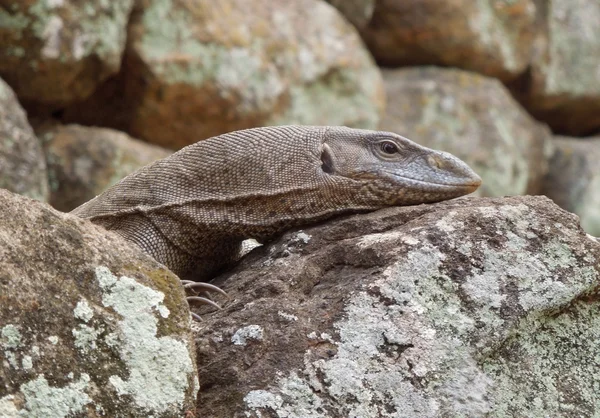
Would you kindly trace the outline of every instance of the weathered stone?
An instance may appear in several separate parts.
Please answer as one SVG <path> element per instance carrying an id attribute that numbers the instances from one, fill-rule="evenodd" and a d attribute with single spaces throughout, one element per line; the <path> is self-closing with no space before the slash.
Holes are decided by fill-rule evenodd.
<path id="1" fill-rule="evenodd" d="M 511 96 L 504 86 L 496 80 L 460 70 L 425 67 L 384 71 L 384 81 L 389 103 L 379 128 L 384 130 L 396 132 L 426 146 L 451 152 L 468 163 L 484 180 L 477 194 L 484 196 L 498 196 L 524 194 L 536 194 L 540 192 L 542 178 L 547 171 L 547 154 L 549 154 L 550 134 L 547 128 L 535 122 Z"/>
<path id="2" fill-rule="evenodd" d="M 58 212 L 42 204 L 0 189 L 0 417 L 99 417 L 180 417 L 193 408 L 198 385 L 193 346 L 189 328 L 189 313 L 182 288 L 176 276 L 119 237 L 79 218 Z"/>
<path id="3" fill-rule="evenodd" d="M 514 91 L 521 97 L 524 104 L 537 118 L 546 122 L 557 132 L 569 135 L 585 135 L 600 131 L 600 2 L 596 0 L 575 0 L 567 2 L 559 0 L 547 0 L 545 8 L 546 33 L 540 37 L 536 56 L 533 60 L 527 79 L 515 86 Z"/>
<path id="4" fill-rule="evenodd" d="M 355 30 L 333 7 L 321 1 L 309 0 L 257 0 L 189 1 L 142 0 L 131 21 L 127 59 L 119 79 L 108 83 L 85 104 L 68 110 L 65 119 L 89 125 L 98 121 L 125 131 L 136 137 L 171 148 L 178 148 L 225 132 L 257 126 L 285 124 L 344 125 L 353 127 L 374 128 L 378 123 L 384 100 L 381 76 Z"/>
<path id="5" fill-rule="evenodd" d="M 167 157 L 171 152 L 165 149 L 134 139 L 123 133 L 110 129 L 71 125 L 63 126 L 57 125 L 37 131 L 45 147 L 51 189 L 50 204 L 59 210 L 67 212 L 93 198 L 130 173 L 158 159 Z"/>
<path id="6" fill-rule="evenodd" d="M 85 98 L 91 94 L 99 83 L 110 75 L 118 72 L 126 39 L 126 27 L 129 14 L 133 5 L 133 0 L 108 1 L 44 0 L 0 0 L 0 74 L 14 89 L 23 103 L 47 105 L 51 107 L 60 106 Z"/>
<path id="7" fill-rule="evenodd" d="M 555 151 L 550 163 L 549 171 L 544 181 L 542 193 L 549 197 L 562 208 L 576 214 L 580 217 L 582 227 L 589 233 L 600 237 L 600 169 L 600 137 L 582 139 L 565 137 L 554 137 Z"/>
<path id="8" fill-rule="evenodd" d="M 375 7 L 376 0 L 325 0 L 338 9 L 346 18 L 350 22 L 358 28 L 364 28 L 372 18 Z"/>
<path id="9" fill-rule="evenodd" d="M 0 78 L 0 187 L 27 196 L 43 201 L 48 199 L 48 184 L 46 166 L 42 148 L 29 123 L 26 114 L 18 102 L 14 93 L 4 81 Z"/>
<path id="10" fill-rule="evenodd" d="M 388 66 L 409 65 L 442 65 L 458 67 L 508 81 L 520 75 L 528 68 L 533 51 L 534 41 L 538 30 L 536 0 L 484 0 L 480 1 L 464 0 L 377 0 L 372 22 L 363 30 L 363 36 L 371 51 L 379 62 Z"/>
<path id="11" fill-rule="evenodd" d="M 233 299 L 229 306 L 196 325 L 200 371 L 203 381 L 198 406 L 202 416 L 368 417 L 597 416 L 600 410 L 598 341 L 600 337 L 600 244 L 580 230 L 576 217 L 560 209 L 545 197 L 516 197 L 501 199 L 465 198 L 438 204 L 389 209 L 335 221 L 288 235 L 271 245 L 256 250 L 221 284 Z"/>

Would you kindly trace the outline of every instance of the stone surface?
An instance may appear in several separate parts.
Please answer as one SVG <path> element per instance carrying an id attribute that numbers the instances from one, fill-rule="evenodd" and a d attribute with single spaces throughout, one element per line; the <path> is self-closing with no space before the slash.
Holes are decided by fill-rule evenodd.
<path id="1" fill-rule="evenodd" d="M 270 245 L 256 250 L 221 284 L 233 300 L 222 312 L 204 315 L 205 321 L 196 325 L 199 368 L 203 381 L 199 399 L 199 412 L 202 416 L 293 417 L 412 417 L 597 416 L 600 410 L 600 397 L 598 392 L 600 321 L 599 312 L 600 244 L 580 230 L 576 217 L 561 210 L 546 197 L 518 197 L 510 198 L 465 198 L 438 204 L 389 209 L 335 221 L 288 235 Z"/>
<path id="2" fill-rule="evenodd" d="M 22 102 L 29 104 L 39 104 L 50 107 L 58 107 L 88 97 L 101 81 L 119 70 L 126 39 L 126 27 L 129 14 L 133 5 L 133 0 L 112 1 L 36 0 L 17 1 L 13 0 L 0 0 L 0 74 L 14 89 Z"/>
<path id="3" fill-rule="evenodd" d="M 25 113 L 11 88 L 0 78 L 0 188 L 5 189 L 43 201 L 48 199 L 48 184 L 46 166 L 42 148 L 28 121 Z"/>
<path id="4" fill-rule="evenodd" d="M 549 171 L 544 181 L 542 193 L 549 197 L 562 208 L 578 215 L 582 226 L 588 233 L 600 237 L 600 137 L 588 138 L 554 137 L 555 151 L 550 161 Z"/>
<path id="5" fill-rule="evenodd" d="M 358 28 L 362 28 L 366 26 L 372 18 L 375 8 L 376 0 L 325 0 L 338 9 L 346 18 L 350 22 Z"/>
<path id="6" fill-rule="evenodd" d="M 546 122 L 558 133 L 577 136 L 600 132 L 600 3 L 596 0 L 575 0 L 568 2 L 557 0 L 547 0 L 544 25 L 547 31 L 538 41 L 538 52 L 533 60 L 525 84 L 516 85 L 514 91 L 521 96 L 524 104 L 537 118 Z"/>
<path id="7" fill-rule="evenodd" d="M 250 3 L 244 0 L 196 1 L 142 0 L 131 21 L 127 57 L 122 74 L 116 79 L 106 83 L 89 101 L 66 112 L 65 120 L 81 123 L 116 127 L 144 140 L 174 149 L 226 132 L 255 126 L 287 124 L 340 125 L 367 128 L 375 128 L 383 108 L 384 97 L 380 74 L 354 28 L 328 3 L 312 0 L 258 0 Z"/>
<path id="8" fill-rule="evenodd" d="M 547 158 L 550 151 L 550 134 L 547 128 L 535 122 L 512 97 L 500 81 L 459 70 L 424 67 L 384 71 L 384 79 L 388 103 L 387 109 L 380 125 L 380 129 L 399 133 L 425 146 L 450 152 L 468 163 L 484 180 L 477 194 L 484 196 L 497 196 L 540 193 L 542 179 L 547 171 Z"/>
<path id="9" fill-rule="evenodd" d="M 193 409 L 198 384 L 193 345 L 189 327 L 189 312 L 178 278 L 159 264 L 120 238 L 84 220 L 58 212 L 41 203 L 0 190 L 0 417 L 99 417 L 180 417 Z"/>
<path id="10" fill-rule="evenodd" d="M 39 130 L 38 134 L 44 145 L 48 167 L 51 190 L 50 203 L 56 209 L 67 212 L 95 197 L 127 175 L 156 160 L 167 157 L 171 152 L 165 149 L 134 139 L 123 133 L 110 129 L 72 125 L 62 126 L 58 125 Z"/>
<path id="11" fill-rule="evenodd" d="M 515 78 L 524 72 L 529 64 L 533 53 L 534 41 L 538 29 L 536 0 L 483 0 L 479 1 L 465 0 L 378 0 L 370 24 L 361 32 L 371 51 L 379 62 L 387 66 L 412 65 L 434 65 L 455 66 L 507 81 Z"/>

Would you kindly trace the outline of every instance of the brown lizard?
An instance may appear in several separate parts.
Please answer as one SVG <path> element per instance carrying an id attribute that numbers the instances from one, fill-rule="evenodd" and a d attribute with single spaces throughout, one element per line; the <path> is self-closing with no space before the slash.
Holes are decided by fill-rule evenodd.
<path id="1" fill-rule="evenodd" d="M 239 258 L 242 240 L 253 238 L 260 242 L 269 241 L 290 228 L 302 226 L 340 214 L 375 210 L 388 206 L 436 202 L 461 196 L 475 191 L 482 181 L 465 163 L 450 154 L 425 148 L 394 133 L 353 129 L 343 127 L 282 126 L 258 128 L 232 132 L 195 143 L 128 176 L 102 194 L 71 212 L 117 233 L 138 246 L 175 273 L 191 287 L 190 281 L 207 281 L 219 271 Z M 216 290 L 207 284 L 199 286 L 206 290 Z M 191 296 L 190 301 L 203 299 Z"/>

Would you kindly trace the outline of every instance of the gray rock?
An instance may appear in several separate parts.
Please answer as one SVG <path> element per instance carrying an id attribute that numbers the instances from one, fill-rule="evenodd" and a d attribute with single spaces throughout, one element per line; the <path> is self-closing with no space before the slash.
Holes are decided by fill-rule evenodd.
<path id="1" fill-rule="evenodd" d="M 542 179 L 547 171 L 547 159 L 551 151 L 550 133 L 548 129 L 531 118 L 498 80 L 459 70 L 428 67 L 384 71 L 384 82 L 388 99 L 387 108 L 379 129 L 396 132 L 426 146 L 451 152 L 468 163 L 484 180 L 476 194 L 484 196 L 498 196 L 540 193 Z"/>
<path id="2" fill-rule="evenodd" d="M 48 199 L 48 183 L 46 165 L 41 146 L 28 121 L 25 113 L 11 88 L 0 78 L 0 187 L 5 189 L 43 201 Z"/>
<path id="3" fill-rule="evenodd" d="M 536 54 L 532 61 L 530 70 L 525 85 L 516 85 L 514 90 L 520 97 L 527 108 L 535 117 L 548 123 L 554 131 L 562 134 L 580 136 L 600 131 L 600 40 L 600 3 L 596 0 L 575 0 L 567 2 L 559 0 L 545 0 L 544 26 L 546 30 L 536 41 Z"/>
<path id="4" fill-rule="evenodd" d="M 95 197 L 126 176 L 139 168 L 171 154 L 169 150 L 134 139 L 123 133 L 111 129 L 73 125 L 55 125 L 38 130 L 38 134 L 44 146 L 48 167 L 51 190 L 50 203 L 56 209 L 67 212 Z"/>
<path id="5" fill-rule="evenodd" d="M 562 208 L 576 214 L 580 217 L 582 227 L 590 234 L 600 236 L 600 172 L 599 168 L 600 154 L 600 137 L 594 137 L 585 139 L 564 137 L 554 137 L 555 151 L 553 156 L 550 160 L 550 168 L 548 174 L 545 178 L 542 193 L 549 197 Z"/>
<path id="6" fill-rule="evenodd" d="M 22 102 L 33 105 L 56 107 L 87 98 L 102 81 L 119 70 L 126 39 L 126 27 L 133 0 L 94 2 L 81 2 L 70 0 L 33 0 L 24 2 L 7 2 L 0 12 L 0 40 L 0 74 L 14 89 Z"/>
<path id="7" fill-rule="evenodd" d="M 597 343 L 600 337 L 597 294 L 600 275 L 600 244 L 586 235 L 579 227 L 575 216 L 563 211 L 545 197 L 518 197 L 501 199 L 465 198 L 438 204 L 389 209 L 334 221 L 287 235 L 271 245 L 256 250 L 221 284 L 234 301 L 221 312 L 205 315 L 205 321 L 196 325 L 199 367 L 203 380 L 198 409 L 203 416 L 243 416 L 312 417 L 355 416 L 369 417 L 526 416 L 596 416 L 600 410 L 597 380 L 600 369 Z"/>
<path id="8" fill-rule="evenodd" d="M 175 275 L 119 237 L 76 217 L 58 212 L 42 204 L 0 189 L 0 417 L 98 417 L 180 417 L 193 408 L 198 385 L 193 344 L 189 330 L 189 313 L 182 289 Z"/>

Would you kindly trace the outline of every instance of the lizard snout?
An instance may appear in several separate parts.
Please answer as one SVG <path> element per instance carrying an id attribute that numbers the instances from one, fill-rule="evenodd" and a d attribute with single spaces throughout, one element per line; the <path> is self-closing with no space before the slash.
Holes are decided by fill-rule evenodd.
<path id="1" fill-rule="evenodd" d="M 443 184 L 454 185 L 458 185 L 470 188 L 474 191 L 481 185 L 482 181 L 481 177 L 477 174 L 464 162 L 451 154 L 444 152 L 438 152 L 427 155 L 425 159 L 430 168 L 438 172 L 439 179 L 443 179 Z"/>

